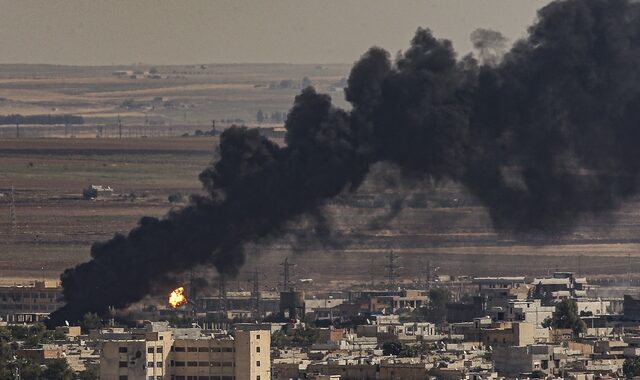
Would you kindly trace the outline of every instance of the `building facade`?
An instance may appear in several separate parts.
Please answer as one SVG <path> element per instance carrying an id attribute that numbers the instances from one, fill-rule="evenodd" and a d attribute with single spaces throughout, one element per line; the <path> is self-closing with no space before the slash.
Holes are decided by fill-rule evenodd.
<path id="1" fill-rule="evenodd" d="M 114 336 L 104 342 L 100 362 L 100 377 L 104 379 L 131 380 L 267 380 L 271 377 L 270 360 L 270 330 L 260 325 L 237 325 L 233 335 L 206 334 L 197 329 L 166 329 L 166 331 L 151 331 L 124 333 L 120 337 Z"/>
<path id="2" fill-rule="evenodd" d="M 4 286 L 0 287 L 0 317 L 5 321 L 12 323 L 27 323 L 41 321 L 52 312 L 63 305 L 62 298 L 62 290 L 58 285 L 53 286 L 48 284 L 44 281 L 35 281 L 33 285 L 27 286 Z"/>

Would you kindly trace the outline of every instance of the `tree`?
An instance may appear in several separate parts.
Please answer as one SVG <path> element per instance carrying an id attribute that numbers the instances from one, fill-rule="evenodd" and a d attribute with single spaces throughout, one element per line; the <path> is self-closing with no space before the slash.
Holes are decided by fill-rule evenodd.
<path id="1" fill-rule="evenodd" d="M 568 299 L 563 301 L 556 306 L 556 312 L 553 319 L 552 326 L 558 328 L 563 328 L 572 329 L 574 335 L 586 332 L 587 328 L 586 323 L 579 317 L 577 303 L 573 300 Z"/>
<path id="2" fill-rule="evenodd" d="M 96 314 L 98 313 L 89 313 L 91 312 L 84 314 L 82 324 L 82 328 L 86 330 L 97 329 L 101 327 L 102 327 L 102 322 L 101 318 Z"/>
<path id="3" fill-rule="evenodd" d="M 383 354 L 389 356 L 387 355 L 401 356 L 401 354 L 403 350 L 403 344 L 397 341 L 388 341 L 390 342 L 385 342 L 382 347 L 383 351 Z"/>
<path id="4" fill-rule="evenodd" d="M 43 377 L 43 372 L 41 366 L 37 364 L 29 362 L 20 365 L 20 372 L 21 378 L 26 379 L 49 379 L 49 377 Z"/>
<path id="5" fill-rule="evenodd" d="M 96 367 L 91 367 L 83 371 L 78 374 L 78 379 L 81 380 L 97 380 L 98 378 L 98 371 Z"/>
<path id="6" fill-rule="evenodd" d="M 48 362 L 46 368 L 43 372 L 43 377 L 48 380 L 73 380 L 75 376 L 72 370 L 69 366 L 66 359 L 53 359 Z"/>
<path id="7" fill-rule="evenodd" d="M 442 288 L 433 288 L 429 290 L 429 302 L 427 310 L 427 320 L 434 323 L 442 323 L 446 321 L 446 304 L 449 299 L 449 293 L 446 289 Z"/>
<path id="8" fill-rule="evenodd" d="M 282 331 L 277 331 L 272 334 L 271 339 L 271 346 L 274 347 L 282 349 L 292 345 L 292 339 Z"/>
<path id="9" fill-rule="evenodd" d="M 425 343 L 415 344 L 408 344 L 402 343 L 398 341 L 390 341 L 384 343 L 382 347 L 384 355 L 392 355 L 400 357 L 417 357 L 426 353 L 431 349 L 434 349 L 430 345 Z"/>
<path id="10" fill-rule="evenodd" d="M 307 327 L 301 328 L 296 329 L 293 336 L 292 343 L 297 346 L 304 347 L 308 347 L 317 342 L 319 338 L 319 330 L 312 328 Z"/>
<path id="11" fill-rule="evenodd" d="M 256 119 L 258 123 L 263 123 L 265 118 L 264 115 L 263 111 L 260 109 L 259 109 L 256 115 Z"/>
<path id="12" fill-rule="evenodd" d="M 624 375 L 628 378 L 632 378 L 635 376 L 640 376 L 640 359 L 639 357 L 636 357 L 632 358 L 628 358 L 624 361 L 623 366 L 623 371 Z"/>

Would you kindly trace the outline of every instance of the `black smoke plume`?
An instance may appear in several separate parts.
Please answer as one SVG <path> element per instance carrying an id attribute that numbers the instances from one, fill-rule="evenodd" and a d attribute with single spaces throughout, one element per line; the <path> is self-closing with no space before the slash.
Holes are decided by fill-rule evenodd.
<path id="1" fill-rule="evenodd" d="M 392 62 L 387 51 L 373 47 L 353 67 L 345 94 L 353 109 L 349 112 L 333 108 L 329 97 L 307 88 L 297 97 L 286 121 L 286 146 L 281 147 L 260 136 L 256 129 L 231 128 L 220 137 L 219 160 L 199 176 L 210 195 L 193 199 L 190 205 L 161 219 L 146 217 L 127 235 L 117 235 L 108 242 L 93 244 L 90 261 L 65 271 L 61 277 L 67 305 L 52 314 L 51 324 L 79 320 L 86 311 L 105 313 L 110 305 L 121 309 L 143 298 L 170 273 L 179 273 L 196 265 L 212 263 L 220 273 L 234 275 L 244 263 L 243 245 L 283 233 L 289 220 L 317 214 L 326 201 L 341 193 L 358 189 L 373 162 L 388 161 L 401 169 L 404 175 L 435 181 L 446 179 L 457 181 L 487 207 L 496 229 L 515 232 L 567 230 L 581 214 L 598 214 L 616 207 L 624 198 L 638 193 L 640 126 L 640 5 L 626 0 L 569 0 L 554 2 L 541 10 L 526 39 L 517 42 L 499 61 L 485 66 L 470 56 L 458 59 L 449 41 L 435 38 L 429 30 L 419 28 L 409 49 Z"/>

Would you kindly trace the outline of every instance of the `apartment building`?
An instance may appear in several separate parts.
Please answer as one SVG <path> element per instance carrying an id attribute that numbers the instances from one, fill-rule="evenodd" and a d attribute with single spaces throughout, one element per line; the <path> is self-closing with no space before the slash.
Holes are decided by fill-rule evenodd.
<path id="1" fill-rule="evenodd" d="M 36 281 L 31 285 L 26 285 L 4 286 L 0 287 L 0 317 L 5 321 L 12 323 L 28 323 L 42 320 L 52 312 L 63 305 L 62 299 L 62 289 L 56 284 L 50 284 L 44 281 Z"/>
<path id="2" fill-rule="evenodd" d="M 112 335 L 103 344 L 100 366 L 100 376 L 105 379 L 134 380 L 270 380 L 270 331 L 268 327 L 251 324 L 236 324 L 233 334 L 217 334 L 196 329 L 164 329 L 167 331 L 152 331 L 159 328 L 151 324 L 145 332 L 133 331 L 116 336 Z"/>

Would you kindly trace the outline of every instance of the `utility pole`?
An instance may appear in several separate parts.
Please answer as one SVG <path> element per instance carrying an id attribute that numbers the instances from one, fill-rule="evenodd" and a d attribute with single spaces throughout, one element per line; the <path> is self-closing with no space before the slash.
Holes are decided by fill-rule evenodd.
<path id="1" fill-rule="evenodd" d="M 259 279 L 260 273 L 256 266 L 253 273 L 253 292 L 252 290 L 253 306 L 254 317 L 257 321 L 261 316 L 261 305 L 260 290 Z"/>
<path id="2" fill-rule="evenodd" d="M 371 289 L 373 289 L 375 284 L 375 269 L 374 256 L 372 255 L 370 259 L 370 285 Z"/>
<path id="3" fill-rule="evenodd" d="M 221 273 L 220 273 L 218 278 L 219 282 L 218 284 L 219 288 L 218 290 L 219 304 L 220 309 L 222 312 L 225 318 L 226 318 L 226 314 L 228 307 L 228 303 L 226 287 L 226 278 L 225 274 Z"/>
<path id="4" fill-rule="evenodd" d="M 295 264 L 291 264 L 288 262 L 288 258 L 285 258 L 284 262 L 279 265 L 283 265 L 283 285 L 284 291 L 287 291 L 291 285 L 290 280 L 290 268 L 295 266 Z"/>
<path id="5" fill-rule="evenodd" d="M 20 126 L 18 122 L 16 124 L 16 138 L 20 138 Z"/>
<path id="6" fill-rule="evenodd" d="M 188 292 L 187 294 L 190 301 L 197 302 L 197 292 L 195 288 L 195 282 L 194 271 L 192 270 L 190 271 L 189 280 L 189 287 Z"/>
<path id="7" fill-rule="evenodd" d="M 631 286 L 630 270 L 631 266 L 631 255 L 632 254 L 628 253 L 627 258 L 628 258 L 627 273 L 627 281 L 628 287 L 630 290 Z"/>
<path id="8" fill-rule="evenodd" d="M 582 258 L 582 254 L 580 254 L 577 259 L 578 259 L 578 263 L 577 268 L 578 275 L 580 275 L 582 274 L 581 265 Z"/>
<path id="9" fill-rule="evenodd" d="M 17 221 L 15 203 L 14 189 L 13 184 L 11 188 L 10 199 L 10 209 L 9 211 L 10 215 L 9 215 L 11 227 L 11 232 L 14 237 L 17 233 Z"/>
<path id="10" fill-rule="evenodd" d="M 388 264 L 385 267 L 387 268 L 387 272 L 388 282 L 390 286 L 395 286 L 396 284 L 396 278 L 398 277 L 397 270 L 398 269 L 396 261 L 397 257 L 393 251 L 393 249 L 387 256 L 388 260 Z"/>
<path id="11" fill-rule="evenodd" d="M 119 113 L 118 115 L 118 127 L 119 135 L 119 139 L 122 139 L 122 124 L 121 119 Z"/>

